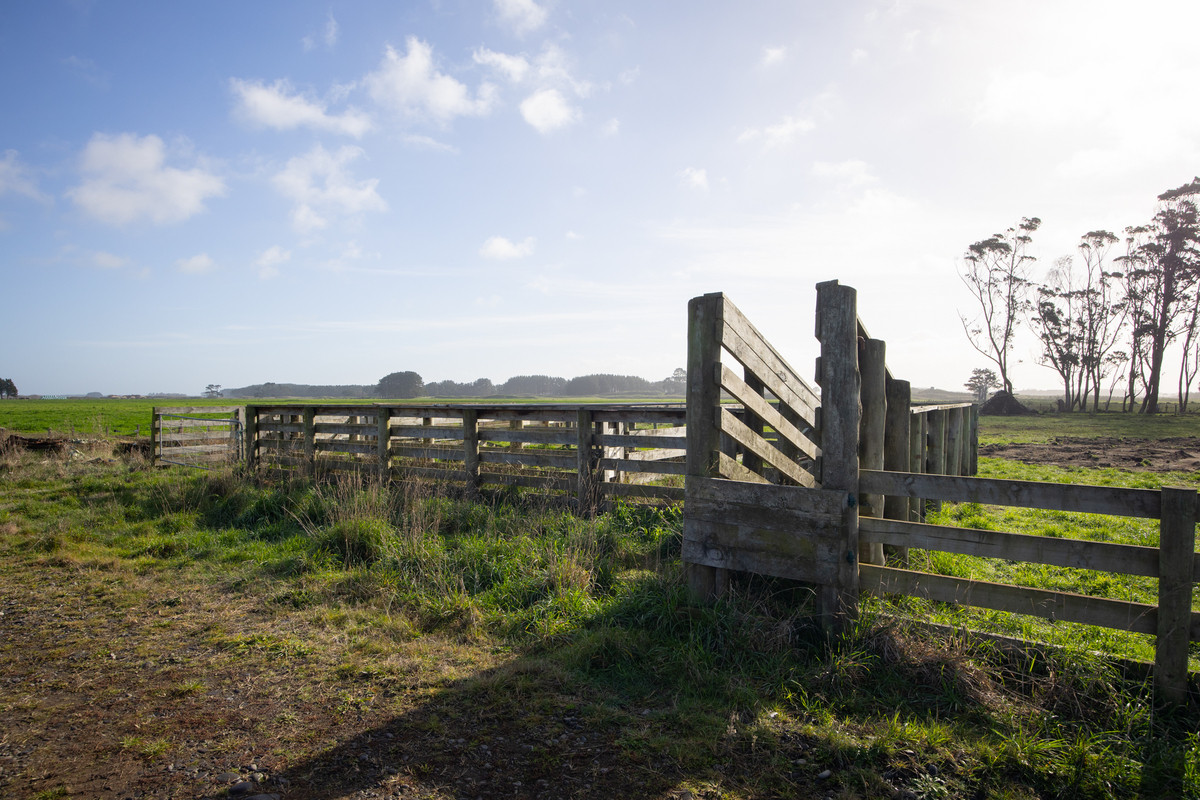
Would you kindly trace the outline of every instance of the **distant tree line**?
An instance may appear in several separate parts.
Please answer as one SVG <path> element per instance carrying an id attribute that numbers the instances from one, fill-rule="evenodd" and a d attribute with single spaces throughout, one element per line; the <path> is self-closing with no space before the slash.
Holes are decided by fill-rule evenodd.
<path id="1" fill-rule="evenodd" d="M 1098 410 L 1105 386 L 1108 404 L 1119 388 L 1122 395 L 1122 410 L 1157 414 L 1168 351 L 1179 359 L 1178 395 L 1180 412 L 1186 411 L 1193 383 L 1200 372 L 1200 177 L 1158 196 L 1157 212 L 1147 224 L 1127 227 L 1123 238 L 1103 229 L 1082 234 L 1075 254 L 1057 258 L 1040 283 L 1034 279 L 1034 257 L 1026 252 L 1042 220 L 1024 217 L 1018 225 L 969 246 L 959 275 L 973 297 L 972 315 L 959 314 L 972 346 L 996 365 L 1002 389 L 1012 392 L 1008 360 L 1019 327 L 1028 324 L 1040 343 L 1039 362 L 1056 372 L 1064 389 L 1064 410 Z"/>
<path id="2" fill-rule="evenodd" d="M 608 374 L 596 374 L 567 378 L 544 375 L 526 375 L 514 376 L 497 385 L 487 377 L 465 382 L 445 380 L 426 383 L 420 374 L 413 371 L 399 371 L 387 374 L 374 385 L 314 385 L 270 382 L 232 389 L 217 389 L 221 396 L 233 398 L 261 398 L 284 397 L 365 399 L 412 399 L 420 397 L 451 398 L 524 397 L 617 397 L 625 395 L 682 397 L 686 389 L 686 371 L 679 367 L 671 376 L 659 381 L 651 381 L 637 376 Z"/>
<path id="3" fill-rule="evenodd" d="M 0 379 L 0 397 L 7 398 L 14 398 L 18 397 L 18 391 L 14 381 L 10 378 Z"/>

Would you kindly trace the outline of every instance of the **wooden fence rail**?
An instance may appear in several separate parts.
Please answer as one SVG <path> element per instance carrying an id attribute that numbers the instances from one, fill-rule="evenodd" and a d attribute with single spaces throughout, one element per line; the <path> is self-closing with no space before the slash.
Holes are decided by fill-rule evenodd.
<path id="1" fill-rule="evenodd" d="M 683 474 L 687 440 L 686 411 L 682 404 L 634 405 L 542 405 L 438 404 L 393 406 L 387 405 L 259 405 L 246 407 L 246 449 L 249 463 L 282 474 L 314 475 L 337 470 L 368 471 L 394 478 L 416 478 L 445 481 L 472 493 L 486 487 L 510 486 L 533 487 L 555 495 L 572 497 L 580 507 L 590 509 L 611 498 L 681 501 L 684 493 L 677 477 Z"/>

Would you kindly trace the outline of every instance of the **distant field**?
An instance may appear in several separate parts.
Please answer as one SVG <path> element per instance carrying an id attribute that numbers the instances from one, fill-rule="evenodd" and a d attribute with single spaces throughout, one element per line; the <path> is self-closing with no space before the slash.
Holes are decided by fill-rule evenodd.
<path id="1" fill-rule="evenodd" d="M 172 400 L 128 399 L 4 400 L 0 403 L 0 427 L 23 433 L 50 433 L 74 435 L 148 436 L 153 408 L 179 406 L 223 406 L 255 404 L 330 405 L 373 404 L 378 400 L 314 399 L 212 399 L 189 398 Z M 641 398 L 572 397 L 568 398 L 490 398 L 486 399 L 454 398 L 420 398 L 413 400 L 388 400 L 392 404 L 471 403 L 572 404 L 592 403 L 679 402 L 682 398 L 666 398 L 660 396 Z"/>

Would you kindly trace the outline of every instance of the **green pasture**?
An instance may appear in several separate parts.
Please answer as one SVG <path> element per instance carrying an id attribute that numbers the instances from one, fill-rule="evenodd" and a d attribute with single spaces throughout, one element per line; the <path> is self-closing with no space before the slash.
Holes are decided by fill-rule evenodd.
<path id="1" fill-rule="evenodd" d="M 0 400 L 0 428 L 27 434 L 55 434 L 73 436 L 148 436 L 153 407 L 261 405 L 370 405 L 380 401 L 375 400 L 271 399 L 213 399 L 203 398 L 165 399 L 111 399 L 73 398 L 60 400 L 38 399 Z M 664 403 L 678 400 L 659 396 L 643 398 L 611 398 L 589 397 L 553 398 L 488 398 L 484 399 L 444 398 L 419 398 L 411 400 L 387 400 L 388 405 L 414 405 L 480 403 L 559 404 Z"/>
<path id="2" fill-rule="evenodd" d="M 1195 706 L 1167 711 L 1156 705 L 1146 682 L 1123 673 L 1117 659 L 1152 659 L 1150 637 L 900 598 L 864 601 L 860 622 L 846 637 L 831 642 L 814 626 L 808 590 L 788 582 L 739 576 L 729 597 L 710 607 L 690 600 L 680 561 L 681 513 L 621 506 L 593 519 L 580 519 L 522 492 L 501 493 L 480 503 L 440 495 L 436 487 L 380 486 L 353 480 L 329 485 L 263 483 L 235 471 L 195 472 L 97 460 L 60 462 L 11 452 L 0 455 L 0 562 L 35 568 L 44 559 L 78 568 L 194 576 L 234 592 L 250 586 L 307 620 L 353 617 L 363 622 L 349 637 L 362 645 L 328 681 L 391 674 L 389 642 L 444 637 L 464 648 L 500 649 L 538 667 L 513 671 L 525 683 L 487 685 L 463 701 L 474 715 L 481 704 L 516 719 L 529 703 L 564 702 L 584 718 L 617 727 L 620 760 L 659 764 L 686 776 L 693 796 L 714 785 L 728 798 L 796 796 L 797 787 L 823 787 L 833 797 L 1200 797 L 1200 724 Z M 1156 603 L 1154 580 L 915 551 L 911 566 L 943 574 Z M 947 503 L 933 523 L 1153 546 L 1158 533 L 1154 521 Z M 1036 441 L 1063 435 L 1121 436 L 1195 435 L 1192 417 L 1081 416 L 983 418 L 982 433 L 992 441 Z M 0 426 L 35 431 L 83 420 L 120 429 L 122 419 L 148 421 L 151 400 L 0 402 Z M 981 458 L 980 476 L 1132 487 L 1200 486 L 1200 475 L 1034 466 L 996 458 Z M 1015 661 L 985 646 L 927 631 L 925 621 L 1062 645 L 1059 649 Z M 45 409 L 48 416 L 14 424 L 11 409 Z M 819 778 L 818 764 L 837 764 L 833 777 Z"/>

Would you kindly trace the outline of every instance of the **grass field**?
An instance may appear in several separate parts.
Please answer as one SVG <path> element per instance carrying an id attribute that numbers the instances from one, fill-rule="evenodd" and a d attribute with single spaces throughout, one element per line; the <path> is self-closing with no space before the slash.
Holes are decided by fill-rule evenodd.
<path id="1" fill-rule="evenodd" d="M 793 583 L 745 578 L 728 599 L 710 608 L 690 603 L 679 565 L 679 512 L 623 507 L 583 520 L 523 495 L 505 494 L 481 503 L 440 496 L 434 488 L 386 487 L 351 480 L 337 485 L 261 484 L 231 472 L 194 473 L 113 461 L 100 452 L 56 459 L 11 452 L 0 455 L 0 670 L 0 795 L 21 798 L 117 796 L 217 797 L 236 774 L 286 798 L 335 798 L 370 792 L 391 797 L 578 797 L 1092 798 L 1200 796 L 1200 709 L 1156 707 L 1147 685 L 1095 651 L 1147 658 L 1147 640 L 912 601 L 895 606 L 868 602 L 858 626 L 844 639 L 828 642 L 812 623 L 809 593 Z M 1152 545 L 1154 527 L 1087 515 L 1045 515 L 965 504 L 947 506 L 935 522 Z M 1148 582 L 980 559 L 913 554 L 934 571 L 1155 602 Z M 1140 486 L 1187 482 L 1194 476 L 1033 466 L 981 458 L 981 475 Z M 908 617 L 1013 633 L 1064 647 L 1023 658 L 902 621 Z M 1040 417 L 1002 432 L 985 417 L 984 437 L 1049 436 Z M 1095 436 L 1131 435 L 1090 422 Z"/>
<path id="2" fill-rule="evenodd" d="M 246 405 L 252 401 L 245 400 L 196 398 L 178 399 L 100 399 L 79 398 L 60 400 L 24 399 L 0 400 L 0 427 L 20 433 L 78 436 L 148 436 L 154 407 Z M 590 397 L 554 398 L 497 398 L 488 400 L 431 398 L 387 402 L 397 405 L 482 403 L 565 404 L 629 402 L 678 402 L 682 399 L 660 397 L 618 399 Z M 372 404 L 377 400 L 334 400 L 256 399 L 252 403 L 262 405 L 303 405 L 324 404 L 333 405 Z"/>

